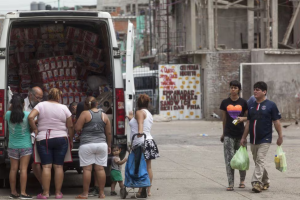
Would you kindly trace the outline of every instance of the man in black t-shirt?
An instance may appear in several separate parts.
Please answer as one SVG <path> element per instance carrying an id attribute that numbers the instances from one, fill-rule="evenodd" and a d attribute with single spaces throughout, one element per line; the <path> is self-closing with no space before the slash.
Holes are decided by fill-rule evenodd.
<path id="1" fill-rule="evenodd" d="M 227 187 L 227 191 L 233 191 L 234 183 L 234 169 L 231 169 L 230 162 L 233 157 L 235 153 L 240 147 L 240 140 L 243 134 L 244 126 L 243 122 L 247 120 L 247 118 L 242 116 L 248 115 L 247 114 L 248 109 L 247 105 L 247 101 L 239 97 L 239 93 L 241 89 L 241 84 L 236 80 L 230 82 L 230 97 L 222 101 L 220 108 L 223 113 L 223 133 L 220 140 L 224 143 L 224 154 L 227 174 L 229 186 Z M 244 180 L 245 182 L 246 171 L 240 171 L 240 181 L 239 188 L 245 188 Z"/>
<path id="2" fill-rule="evenodd" d="M 278 133 L 277 145 L 279 146 L 283 143 L 283 139 L 280 121 L 281 115 L 275 103 L 271 101 L 266 99 L 267 89 L 267 84 L 264 82 L 258 82 L 254 84 L 254 95 L 256 100 L 249 108 L 247 120 L 243 136 L 241 140 L 241 145 L 246 146 L 246 139 L 249 132 L 250 132 L 250 137 L 251 149 L 253 157 L 255 164 L 255 169 L 252 178 L 252 191 L 258 193 L 269 188 L 269 183 L 270 183 L 267 171 L 266 170 L 264 161 L 269 148 L 272 141 L 272 121 L 274 124 L 275 128 Z"/>

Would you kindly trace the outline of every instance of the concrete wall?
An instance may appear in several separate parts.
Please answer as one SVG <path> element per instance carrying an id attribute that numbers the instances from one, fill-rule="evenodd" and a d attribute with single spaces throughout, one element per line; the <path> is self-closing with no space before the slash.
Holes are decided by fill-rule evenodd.
<path id="1" fill-rule="evenodd" d="M 243 39 L 243 43 L 248 43 L 247 40 L 248 35 L 247 30 L 247 11 L 243 9 L 228 9 L 230 10 L 219 9 L 218 12 L 218 44 L 225 44 L 227 49 L 231 49 L 232 48 L 236 49 L 240 49 L 242 48 L 241 43 L 241 34 L 242 32 Z"/>
<path id="2" fill-rule="evenodd" d="M 222 100 L 228 98 L 229 92 L 229 85 L 230 81 L 235 80 L 239 80 L 239 67 L 240 63 L 245 62 L 250 62 L 250 51 L 245 50 L 245 51 L 240 50 L 238 51 L 230 51 L 214 52 L 206 54 L 206 56 L 203 56 L 203 60 L 202 65 L 204 74 L 202 74 L 204 85 L 202 93 L 204 102 L 203 103 L 203 117 L 206 119 L 212 119 L 210 115 L 214 112 L 221 116 L 221 112 L 219 108 Z M 250 92 L 245 90 L 250 87 L 246 86 L 244 89 L 246 93 Z M 250 77 L 249 70 L 248 73 L 243 75 Z"/>
<path id="3" fill-rule="evenodd" d="M 300 105 L 300 78 L 299 74 L 300 70 L 300 64 L 296 65 L 274 65 L 252 66 L 252 85 L 258 81 L 265 81 L 268 86 L 268 98 L 276 103 L 281 113 L 283 119 L 294 119 L 292 118 L 300 119 L 299 107 Z M 254 50 L 251 52 L 252 62 L 300 62 L 300 52 L 288 50 L 275 51 L 259 50 Z"/>

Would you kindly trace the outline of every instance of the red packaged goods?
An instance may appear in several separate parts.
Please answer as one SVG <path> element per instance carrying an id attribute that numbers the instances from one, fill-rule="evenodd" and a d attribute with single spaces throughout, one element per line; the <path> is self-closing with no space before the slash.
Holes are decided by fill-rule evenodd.
<path id="1" fill-rule="evenodd" d="M 9 46 L 9 54 L 13 54 L 17 52 L 18 52 L 18 41 L 14 40 L 11 40 Z"/>
<path id="2" fill-rule="evenodd" d="M 48 83 L 44 83 L 43 86 L 43 90 L 48 92 L 50 89 L 50 87 Z"/>
<path id="3" fill-rule="evenodd" d="M 83 81 L 81 81 L 81 88 L 82 92 L 87 92 L 89 88 L 87 82 Z"/>
<path id="4" fill-rule="evenodd" d="M 62 98 L 62 104 L 67 105 L 68 105 L 68 93 L 63 93 Z"/>
<path id="5" fill-rule="evenodd" d="M 75 81 L 69 81 L 69 92 L 74 92 L 75 86 Z"/>
<path id="6" fill-rule="evenodd" d="M 77 66 L 86 67 L 88 65 L 89 61 L 87 57 L 80 55 L 76 54 L 75 56 L 74 54 L 74 58 Z"/>
<path id="7" fill-rule="evenodd" d="M 18 43 L 18 51 L 21 52 L 34 52 L 36 51 L 35 44 L 36 44 L 35 40 L 24 40 L 22 41 L 18 41 L 19 45 Z"/>
<path id="8" fill-rule="evenodd" d="M 21 83 L 30 83 L 31 82 L 31 78 L 30 75 L 20 75 L 21 81 Z"/>
<path id="9" fill-rule="evenodd" d="M 95 47 L 93 47 L 89 45 L 86 45 L 85 43 L 83 50 L 83 55 L 89 58 L 91 58 L 97 60 L 101 60 L 102 58 L 102 50 Z"/>
<path id="10" fill-rule="evenodd" d="M 72 68 L 71 71 L 70 79 L 72 80 L 76 80 L 77 76 L 77 70 L 74 68 Z"/>
<path id="11" fill-rule="evenodd" d="M 81 92 L 81 87 L 82 89 L 81 83 L 82 82 L 78 80 L 73 83 L 75 83 L 74 88 L 75 91 L 77 92 Z"/>
<path id="12" fill-rule="evenodd" d="M 65 71 L 65 79 L 68 80 L 71 78 L 71 72 L 70 68 L 66 68 Z"/>
<path id="13" fill-rule="evenodd" d="M 39 28 L 37 27 L 33 27 L 29 28 L 24 28 L 24 36 L 26 40 L 33 40 L 39 38 Z"/>
<path id="14" fill-rule="evenodd" d="M 67 51 L 69 49 L 68 45 L 68 41 L 66 40 L 61 40 L 63 39 L 59 40 L 54 42 L 54 51 Z"/>
<path id="15" fill-rule="evenodd" d="M 28 93 L 30 88 L 31 87 L 26 87 L 28 88 L 21 88 L 20 91 L 22 93 Z"/>
<path id="16" fill-rule="evenodd" d="M 68 58 L 68 67 L 73 68 L 74 66 L 74 56 L 69 55 Z"/>
<path id="17" fill-rule="evenodd" d="M 58 70 L 60 68 L 62 68 L 62 57 L 60 56 L 56 56 L 58 57 L 55 57 L 57 65 Z"/>
<path id="18" fill-rule="evenodd" d="M 65 80 L 65 73 L 63 68 L 60 68 L 59 71 L 59 80 Z"/>
<path id="19" fill-rule="evenodd" d="M 13 28 L 12 30 L 11 28 L 10 39 L 11 40 L 24 40 L 25 38 L 24 29 L 22 28 Z"/>
<path id="20" fill-rule="evenodd" d="M 74 93 L 74 101 L 79 103 L 80 101 L 81 103 L 81 98 L 80 93 Z"/>
<path id="21" fill-rule="evenodd" d="M 61 91 L 63 87 L 63 82 L 61 81 L 57 81 L 56 84 L 56 88 L 59 88 Z"/>
<path id="22" fill-rule="evenodd" d="M 73 102 L 74 102 L 74 93 L 68 93 L 68 100 L 69 104 Z"/>
<path id="23" fill-rule="evenodd" d="M 74 53 L 75 54 L 81 54 L 79 55 L 83 54 L 84 43 L 82 42 L 72 41 L 71 47 L 70 51 Z"/>
<path id="24" fill-rule="evenodd" d="M 37 42 L 37 46 L 36 50 L 39 52 L 49 52 L 53 51 L 53 42 L 50 40 L 38 40 Z"/>
<path id="25" fill-rule="evenodd" d="M 9 69 L 12 69 L 17 67 L 18 65 L 17 59 L 16 55 L 9 55 L 9 59 L 8 63 L 9 65 Z"/>
<path id="26" fill-rule="evenodd" d="M 62 59 L 63 68 L 67 68 L 68 66 L 68 56 L 63 56 Z"/>
<path id="27" fill-rule="evenodd" d="M 50 59 L 48 58 L 43 59 L 42 61 L 44 65 L 44 70 L 46 71 L 50 70 Z"/>
<path id="28" fill-rule="evenodd" d="M 86 31 L 84 31 L 84 42 L 88 44 L 93 46 L 97 46 L 99 43 L 99 36 L 96 34 L 92 32 Z"/>
<path id="29" fill-rule="evenodd" d="M 43 83 L 48 83 L 48 79 L 47 72 L 41 72 L 42 76 L 42 79 Z"/>
<path id="30" fill-rule="evenodd" d="M 40 28 L 41 34 L 48 34 L 47 28 L 48 29 L 47 25 L 42 25 Z"/>
<path id="31" fill-rule="evenodd" d="M 51 70 L 47 71 L 48 78 L 48 82 L 54 81 L 53 80 L 53 74 Z"/>
<path id="32" fill-rule="evenodd" d="M 50 82 L 48 83 L 51 90 L 51 88 L 56 88 L 56 82 L 52 81 L 54 82 Z"/>
<path id="33" fill-rule="evenodd" d="M 45 25 L 41 26 L 41 32 L 44 33 L 62 33 L 64 30 L 63 24 L 53 24 L 49 25 Z"/>
<path id="34" fill-rule="evenodd" d="M 100 73 L 103 72 L 104 68 L 104 62 L 100 61 L 92 60 L 93 59 L 89 60 L 89 64 L 87 68 L 87 70 L 88 70 Z"/>
<path id="35" fill-rule="evenodd" d="M 19 52 L 17 53 L 16 54 L 17 58 L 17 62 L 19 63 L 30 62 L 28 61 L 34 58 L 34 57 L 32 53 L 26 52 Z"/>
<path id="36" fill-rule="evenodd" d="M 37 60 L 37 66 L 38 72 L 46 71 L 45 70 L 45 66 L 44 68 L 43 60 Z"/>
<path id="37" fill-rule="evenodd" d="M 63 81 L 63 86 L 62 91 L 63 93 L 68 92 L 69 92 L 69 81 Z"/>
<path id="38" fill-rule="evenodd" d="M 83 41 L 83 30 L 77 28 L 71 27 L 67 27 L 65 33 L 65 38 L 79 41 Z"/>
<path id="39" fill-rule="evenodd" d="M 54 69 L 53 72 L 53 77 L 54 81 L 58 81 L 59 79 L 59 69 Z"/>
<path id="40" fill-rule="evenodd" d="M 56 69 L 57 68 L 56 59 L 55 57 L 51 57 L 50 59 L 49 57 L 50 65 L 50 69 Z"/>

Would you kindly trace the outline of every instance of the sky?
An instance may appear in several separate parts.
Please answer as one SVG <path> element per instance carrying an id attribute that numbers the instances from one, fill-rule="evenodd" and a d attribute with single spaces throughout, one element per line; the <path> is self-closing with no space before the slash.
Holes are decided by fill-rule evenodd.
<path id="1" fill-rule="evenodd" d="M 0 14 L 5 14 L 11 11 L 22 10 L 30 10 L 30 3 L 34 1 L 38 2 L 42 1 L 43 2 L 47 5 L 49 4 L 50 5 L 53 7 L 57 7 L 58 3 L 58 1 L 56 0 L 0 0 Z M 97 0 L 60 0 L 60 5 L 61 7 L 65 6 L 69 6 L 73 7 L 75 5 L 95 5 L 97 4 Z"/>

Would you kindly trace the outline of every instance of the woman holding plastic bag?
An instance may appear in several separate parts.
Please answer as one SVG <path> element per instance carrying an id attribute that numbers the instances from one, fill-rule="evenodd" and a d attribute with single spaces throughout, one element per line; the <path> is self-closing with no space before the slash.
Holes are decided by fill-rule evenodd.
<path id="1" fill-rule="evenodd" d="M 240 90 L 241 90 L 241 83 L 235 80 L 230 82 L 229 87 L 230 85 L 230 97 L 222 101 L 220 108 L 223 113 L 223 133 L 220 139 L 223 144 L 224 142 L 224 155 L 227 174 L 228 180 L 229 185 L 226 190 L 229 191 L 233 191 L 234 183 L 234 170 L 231 166 L 230 163 L 235 153 L 240 147 L 240 140 L 243 134 L 244 126 L 243 122 L 247 120 L 246 116 L 248 111 L 247 101 L 239 97 Z M 240 181 L 239 188 L 246 188 L 244 183 L 246 175 L 246 171 L 240 171 Z"/>

